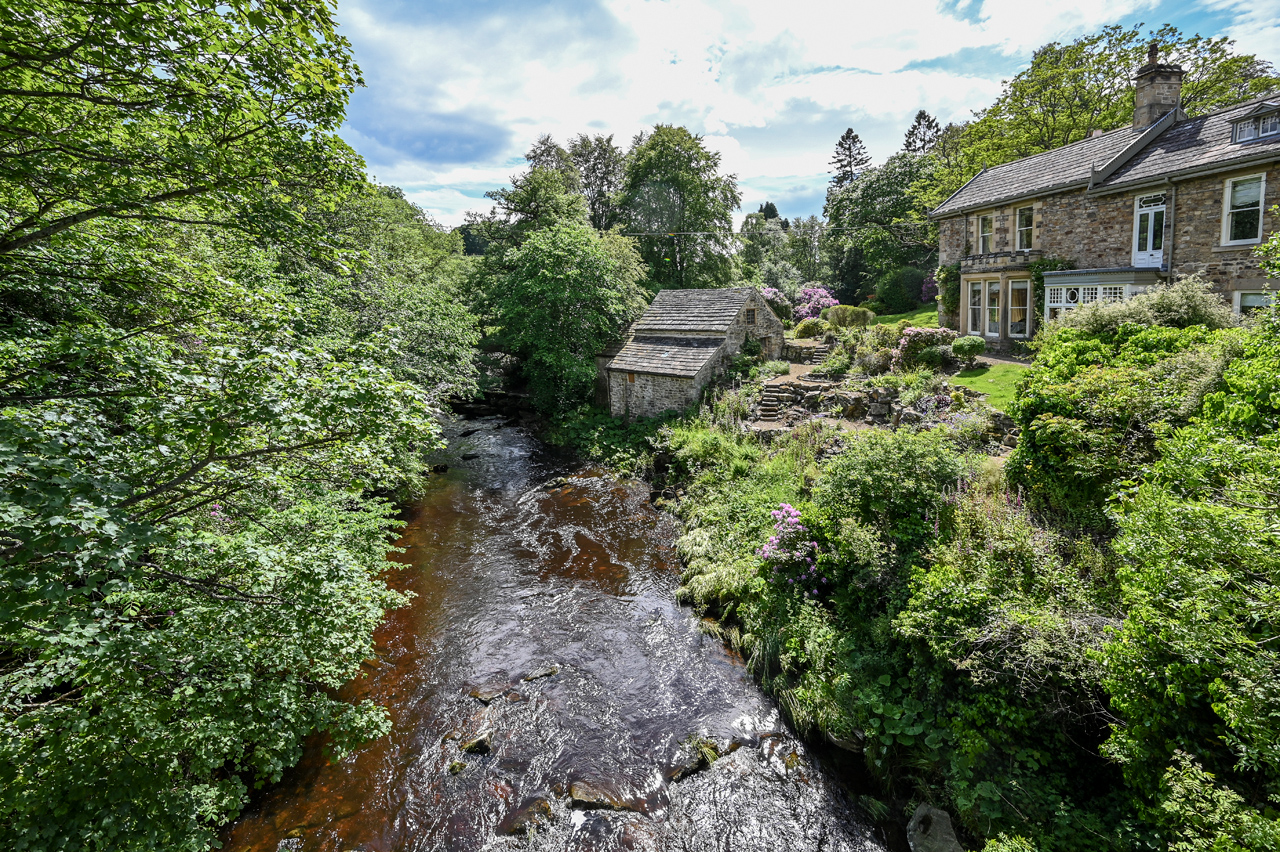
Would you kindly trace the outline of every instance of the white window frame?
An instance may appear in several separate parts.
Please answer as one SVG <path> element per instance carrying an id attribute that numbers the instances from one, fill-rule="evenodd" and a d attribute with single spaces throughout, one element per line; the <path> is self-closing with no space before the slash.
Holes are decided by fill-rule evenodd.
<path id="1" fill-rule="evenodd" d="M 983 215 L 978 217 L 978 242 L 979 254 L 988 254 L 992 252 L 992 248 L 994 241 L 994 215 Z M 983 227 L 984 223 L 989 227 L 984 233 Z"/>
<path id="2" fill-rule="evenodd" d="M 1163 263 L 1163 251 L 1164 231 L 1167 224 L 1167 197 L 1163 192 L 1134 197 L 1134 205 L 1132 251 L 1132 262 L 1134 266 L 1142 268 L 1159 268 Z M 1150 248 L 1150 243 L 1158 237 L 1153 227 L 1151 230 L 1148 250 L 1140 250 L 1139 246 L 1142 235 L 1141 220 L 1142 214 L 1147 214 L 1153 224 L 1157 213 L 1161 214 L 1161 226 L 1158 236 L 1161 246 L 1158 250 Z"/>
<path id="3" fill-rule="evenodd" d="M 1259 117 L 1258 136 L 1268 136 L 1280 133 L 1280 112 L 1274 112 Z"/>
<path id="4" fill-rule="evenodd" d="M 983 282 L 984 286 L 983 293 L 983 337 L 1000 338 L 1003 327 L 1003 288 L 1001 282 L 997 279 L 991 279 Z M 990 331 L 991 310 L 995 310 L 996 322 L 996 331 Z M 992 305 L 993 294 L 996 302 Z M 990 285 L 995 285 L 993 289 Z"/>
<path id="5" fill-rule="evenodd" d="M 1027 280 L 1010 280 L 1008 288 L 1009 295 L 1008 304 L 1008 337 L 1016 339 L 1024 339 L 1030 336 L 1033 313 L 1031 281 Z M 1023 324 L 1024 332 L 1020 334 L 1014 333 L 1014 310 L 1024 310 Z M 1015 307 L 1013 295 L 1015 291 L 1022 291 L 1026 293 L 1025 305 L 1021 308 Z"/>
<path id="6" fill-rule="evenodd" d="M 1017 249 L 1021 251 L 1034 249 L 1034 206 L 1027 206 L 1015 209 L 1015 228 Z M 1029 223 L 1024 229 L 1021 216 L 1024 211 L 1028 212 Z M 1026 238 L 1024 246 L 1023 238 L 1024 232 Z"/>
<path id="7" fill-rule="evenodd" d="M 1233 126 L 1233 142 L 1239 142 L 1249 141 L 1258 137 L 1258 131 L 1259 127 L 1257 119 L 1250 118 L 1246 120 L 1236 122 Z"/>
<path id="8" fill-rule="evenodd" d="M 1243 309 L 1242 304 L 1242 297 L 1248 295 L 1248 296 L 1259 295 L 1267 296 L 1270 300 L 1270 304 L 1275 304 L 1280 303 L 1280 293 L 1274 290 L 1249 290 L 1245 291 L 1234 291 L 1232 294 L 1233 306 L 1233 311 L 1238 315 L 1242 314 Z"/>
<path id="9" fill-rule="evenodd" d="M 1257 244 L 1261 242 L 1263 230 L 1263 220 L 1266 208 L 1266 172 L 1226 179 L 1224 183 L 1224 189 L 1222 213 L 1221 238 L 1220 245 L 1225 246 Z M 1231 219 L 1230 200 L 1233 187 L 1236 183 L 1259 178 L 1258 228 L 1256 236 L 1252 238 L 1239 240 L 1229 240 Z"/>
<path id="10" fill-rule="evenodd" d="M 985 323 L 985 288 L 986 282 L 982 280 L 969 280 L 968 285 L 968 300 L 967 304 L 969 329 L 968 333 L 972 335 L 980 335 Z M 977 304 L 973 303 L 975 292 L 978 296 Z M 978 321 L 975 326 L 974 319 L 976 315 Z"/>

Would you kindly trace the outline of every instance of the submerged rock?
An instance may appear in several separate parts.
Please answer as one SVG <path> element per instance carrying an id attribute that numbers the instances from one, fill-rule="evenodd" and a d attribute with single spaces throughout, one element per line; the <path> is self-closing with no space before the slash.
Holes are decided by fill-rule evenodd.
<path id="1" fill-rule="evenodd" d="M 514 811 L 501 820 L 496 830 L 499 835 L 513 835 L 528 834 L 555 820 L 551 805 L 548 799 L 541 794 L 527 799 Z"/>
<path id="2" fill-rule="evenodd" d="M 485 731 L 477 736 L 468 740 L 463 741 L 460 746 L 461 750 L 466 753 L 483 755 L 491 752 L 491 732 Z"/>
<path id="3" fill-rule="evenodd" d="M 911 852 L 965 852 L 957 839 L 954 832 L 949 814 L 928 804 L 921 804 L 916 810 L 907 826 L 907 837 Z"/>
<path id="4" fill-rule="evenodd" d="M 452 761 L 447 768 L 450 775 L 457 775 L 467 768 L 467 763 L 460 761 Z"/>
<path id="5" fill-rule="evenodd" d="M 509 688 L 509 684 L 505 683 L 492 683 L 474 687 L 468 692 L 469 696 L 476 699 L 486 706 L 498 697 L 506 693 Z"/>
<path id="6" fill-rule="evenodd" d="M 579 780 L 572 782 L 569 788 L 570 807 L 586 809 L 638 810 L 634 804 L 619 797 L 616 793 L 595 782 Z"/>
<path id="7" fill-rule="evenodd" d="M 528 682 L 558 674 L 559 670 L 559 666 L 553 664 L 538 668 L 523 677 L 522 680 Z"/>

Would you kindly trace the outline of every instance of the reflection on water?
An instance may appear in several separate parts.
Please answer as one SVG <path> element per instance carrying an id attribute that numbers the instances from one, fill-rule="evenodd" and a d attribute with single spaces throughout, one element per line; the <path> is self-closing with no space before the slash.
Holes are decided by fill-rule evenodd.
<path id="1" fill-rule="evenodd" d="M 680 574 L 669 524 L 646 504 L 646 491 L 624 487 L 589 470 L 571 471 L 527 435 L 494 419 L 465 423 L 469 435 L 450 445 L 449 468 L 410 515 L 392 583 L 417 595 L 410 605 L 391 614 L 377 633 L 378 656 L 343 695 L 376 700 L 390 710 L 393 732 L 337 765 L 326 764 L 318 747 L 228 832 L 230 850 L 470 850 L 520 848 L 570 850 L 878 850 L 879 845 L 723 645 L 699 632 L 693 615 L 672 602 Z M 699 741 L 719 752 L 699 760 Z"/>

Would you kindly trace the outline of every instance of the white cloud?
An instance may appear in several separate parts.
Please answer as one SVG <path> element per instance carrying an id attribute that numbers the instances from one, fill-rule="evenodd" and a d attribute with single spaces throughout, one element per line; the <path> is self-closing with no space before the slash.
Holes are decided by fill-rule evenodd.
<path id="1" fill-rule="evenodd" d="M 943 121 L 962 119 L 994 98 L 1001 84 L 1041 43 L 1080 35 L 1112 22 L 1131 23 L 1157 6 L 1156 0 L 1053 0 L 1029 5 L 1021 0 L 900 0 L 851 4 L 834 0 L 796 4 L 718 0 L 603 0 L 596 6 L 521 3 L 494 12 L 489 4 L 475 4 L 461 17 L 434 19 L 426 6 L 406 21 L 405 8 L 383 9 L 379 0 L 358 0 L 338 10 L 370 85 L 356 96 L 347 139 L 364 155 L 380 180 L 397 183 L 441 221 L 457 225 L 467 209 L 487 209 L 480 190 L 504 184 L 531 142 L 545 132 L 563 141 L 580 131 L 613 133 L 619 145 L 655 122 L 680 123 L 702 134 L 744 184 L 744 209 L 762 192 L 776 192 L 808 207 L 781 211 L 788 216 L 820 212 L 820 191 L 834 143 L 846 126 L 858 129 L 876 160 L 893 153 L 917 108 L 927 109 Z M 1205 0 L 1276 42 L 1280 0 Z M 945 61 L 966 49 L 986 61 Z"/>

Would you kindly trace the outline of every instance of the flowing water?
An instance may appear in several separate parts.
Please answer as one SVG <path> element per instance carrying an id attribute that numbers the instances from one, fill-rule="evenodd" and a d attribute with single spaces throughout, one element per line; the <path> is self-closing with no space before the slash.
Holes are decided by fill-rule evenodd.
<path id="1" fill-rule="evenodd" d="M 229 850 L 541 850 L 866 850 L 883 848 L 814 756 L 787 730 L 776 709 L 722 644 L 699 631 L 696 616 L 673 601 L 680 574 L 670 524 L 647 504 L 647 493 L 549 455 L 533 437 L 494 418 L 453 424 L 448 473 L 433 479 L 432 490 L 409 514 L 392 583 L 417 595 L 410 605 L 390 614 L 376 635 L 379 655 L 343 693 L 350 699 L 372 698 L 390 709 L 392 732 L 339 764 L 327 764 L 316 744 L 300 766 L 258 802 L 224 837 Z"/>

